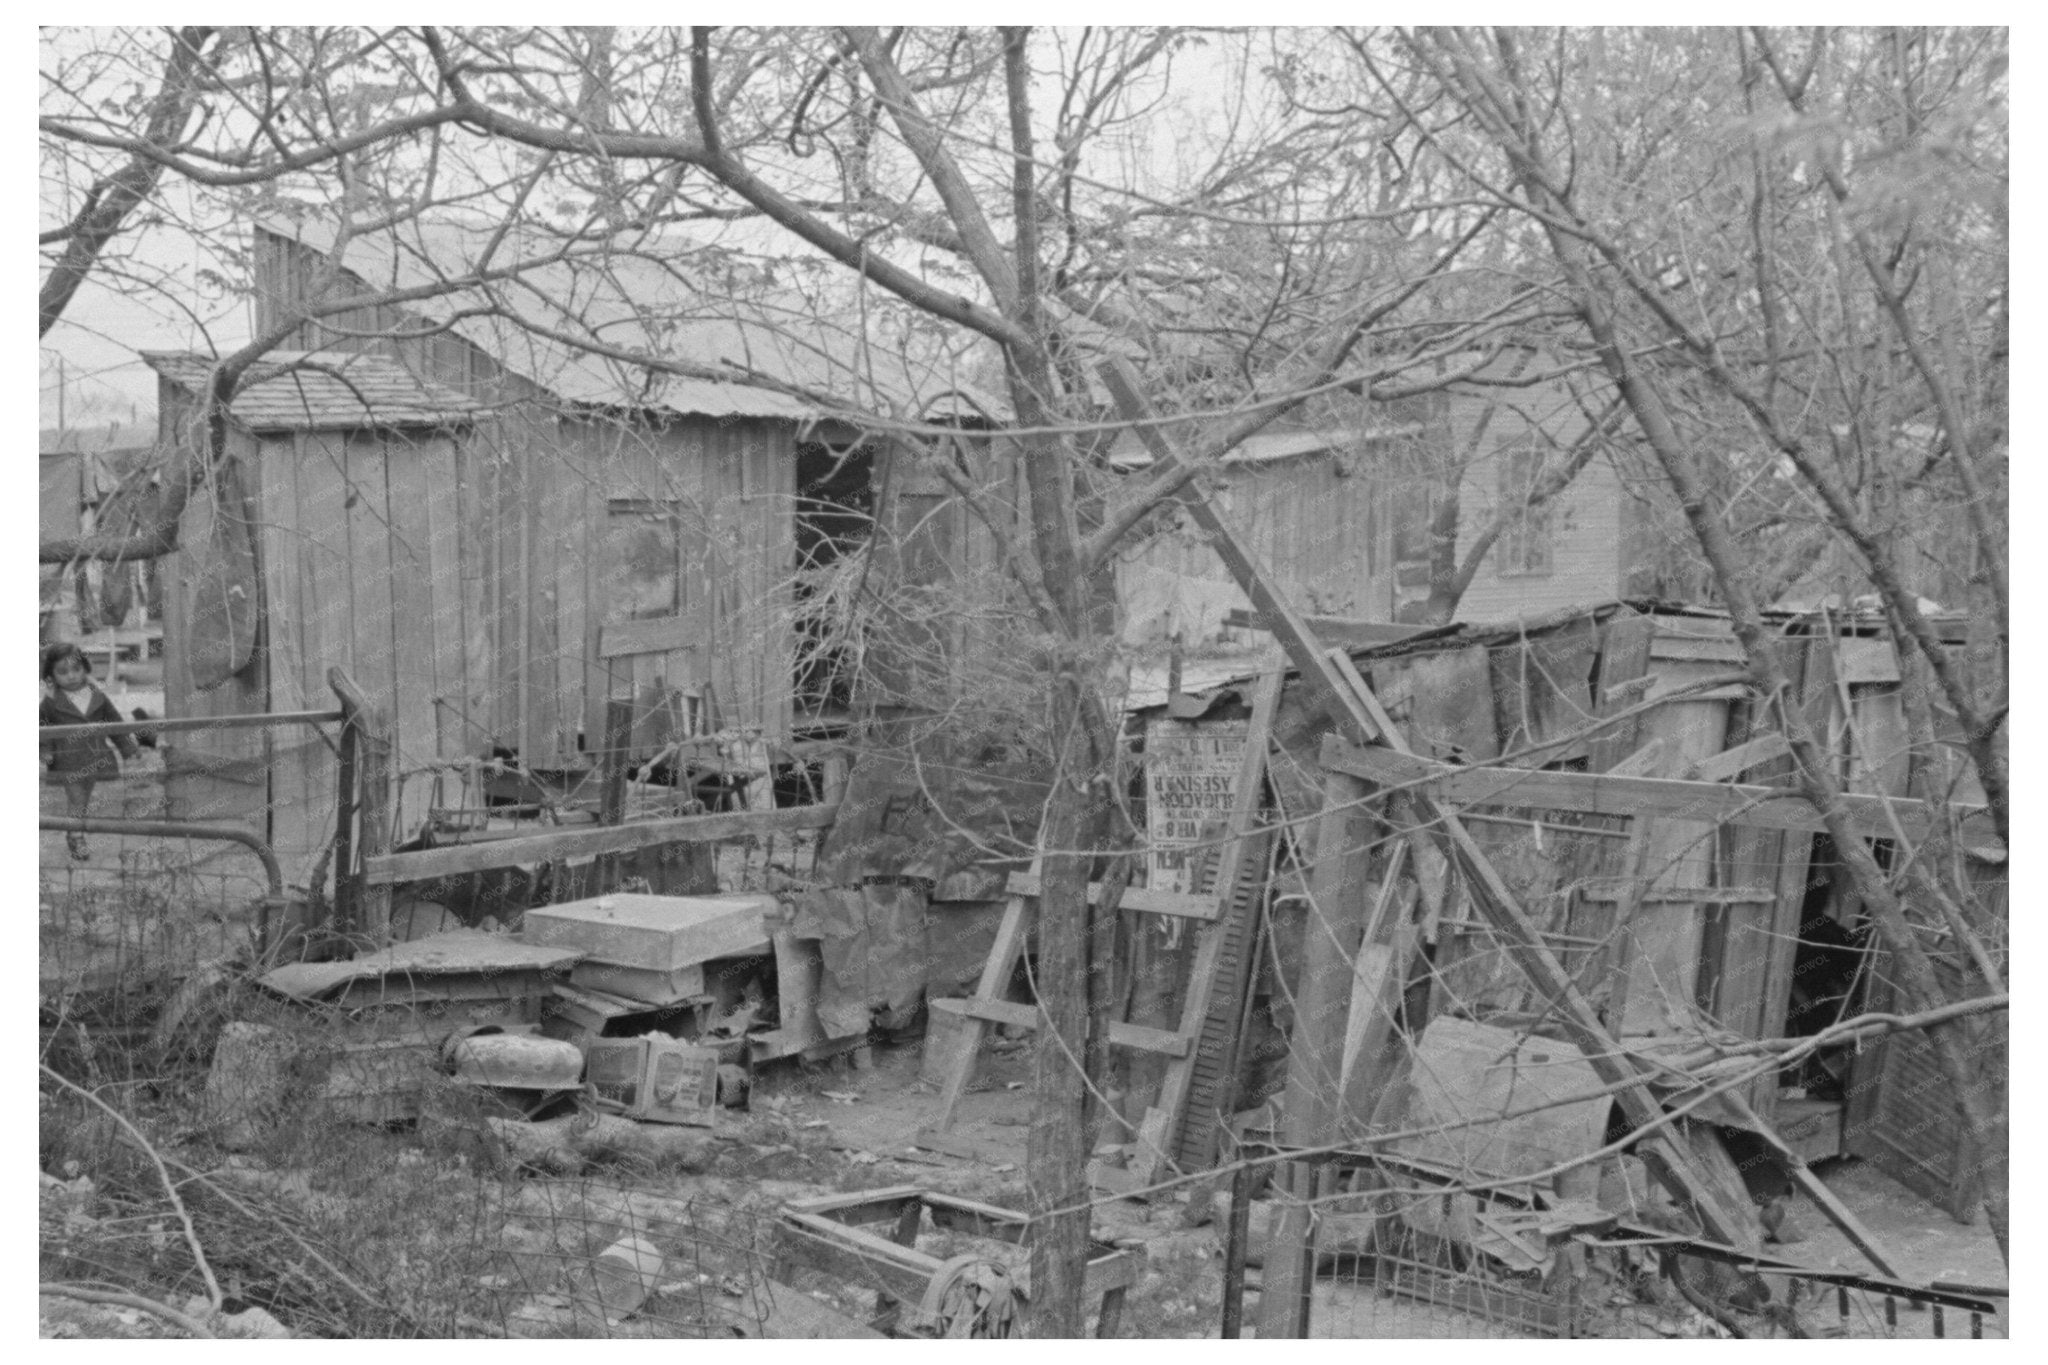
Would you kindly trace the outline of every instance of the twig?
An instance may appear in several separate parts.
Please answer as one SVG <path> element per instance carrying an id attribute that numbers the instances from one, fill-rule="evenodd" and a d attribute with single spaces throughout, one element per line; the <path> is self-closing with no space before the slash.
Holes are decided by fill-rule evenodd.
<path id="1" fill-rule="evenodd" d="M 196 1319 L 153 1299 L 127 1292 L 100 1290 L 64 1283 L 40 1282 L 38 1294 L 71 1299 L 87 1303 L 133 1308 L 156 1316 L 197 1338 L 217 1340 L 217 1335 Z"/>
<path id="2" fill-rule="evenodd" d="M 202 1247 L 189 1213 L 162 1158 L 154 1146 L 125 1116 L 97 1096 L 79 1086 L 40 1060 L 39 1069 L 43 1075 L 97 1107 L 115 1120 L 153 1164 L 180 1221 L 185 1237 L 207 1289 L 210 1304 L 217 1310 L 222 1306 L 223 1295 Z"/>
<path id="3" fill-rule="evenodd" d="M 245 1203 L 224 1187 L 222 1182 L 212 1174 L 202 1172 L 174 1158 L 167 1158 L 168 1163 L 185 1172 L 188 1179 L 202 1184 L 215 1196 L 243 1215 L 253 1220 L 267 1220 L 287 1236 L 319 1266 L 333 1276 L 335 1281 L 372 1307 L 383 1308 L 389 1306 L 345 1273 L 281 1218 L 267 1215 Z"/>

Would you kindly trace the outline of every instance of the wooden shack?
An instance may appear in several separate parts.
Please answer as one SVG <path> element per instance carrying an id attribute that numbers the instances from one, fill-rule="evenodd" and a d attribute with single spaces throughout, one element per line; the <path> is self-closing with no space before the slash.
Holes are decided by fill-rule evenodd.
<path id="1" fill-rule="evenodd" d="M 1278 1092 L 1296 1031 L 1304 925 L 1326 771 L 1353 772 L 1380 790 L 1425 792 L 1454 806 L 1501 879 L 1622 1048 L 1645 1057 L 1702 1057 L 1739 1040 L 1801 1035 L 1892 1000 L 1888 957 L 1874 938 L 1810 806 L 1773 792 L 1789 785 L 1787 748 L 1747 699 L 1742 651 L 1725 616 L 1663 604 L 1612 602 L 1500 626 L 1440 626 L 1348 651 L 1414 753 L 1342 743 L 1291 673 L 1272 725 L 1271 800 L 1292 845 L 1269 907 L 1278 958 L 1260 986 L 1263 1037 L 1241 1040 L 1239 1054 L 1284 1059 L 1243 1076 L 1239 1109 Z M 1358 956 L 1341 1086 L 1351 1121 L 1368 1125 L 1378 1104 L 1418 1103 L 1401 1067 L 1375 1091 L 1360 1045 L 1375 1007 L 1394 1010 L 1409 1048 L 1450 1048 L 1409 1064 L 1440 1091 L 1457 1065 L 1495 1065 L 1475 1029 L 1505 1046 L 1548 1034 L 1552 1011 L 1458 874 L 1420 842 L 1390 860 L 1402 837 L 1383 828 L 1373 844 L 1372 922 Z M 2004 919 L 2004 851 L 1980 814 L 1982 795 L 1960 763 L 1907 746 L 1898 655 L 1876 622 L 1786 614 L 1776 620 L 1802 709 L 1833 749 L 1881 860 L 1892 856 L 1896 831 L 1917 839 L 1935 806 L 1958 815 L 1962 855 L 1989 918 Z M 1762 1073 L 1740 1090 L 1750 1108 L 1810 1161 L 1849 1152 L 1865 1156 L 1962 1217 L 1974 1203 L 1970 1159 L 1923 1040 L 1911 1035 L 1829 1051 L 1805 1070 Z M 1241 726 L 1248 683 L 1175 702 L 1175 714 Z M 2003 1077 L 2003 1043 L 1986 1048 L 1986 1076 Z M 1742 1127 L 1744 1115 L 1709 1106 L 1708 1117 Z M 1961 621 L 1941 622 L 1960 646 Z"/>
<path id="2" fill-rule="evenodd" d="M 634 700 L 631 751 L 644 756 L 677 733 L 748 727 L 779 747 L 807 725 L 845 720 L 830 681 L 796 668 L 804 612 L 793 579 L 867 538 L 871 524 L 906 528 L 895 567 L 944 578 L 971 536 L 957 507 L 935 517 L 910 459 L 892 480 L 892 450 L 848 417 L 871 406 L 930 417 L 965 388 L 853 347 L 864 338 L 692 288 L 682 252 L 667 258 L 607 254 L 585 265 L 549 258 L 511 291 L 373 303 L 384 289 L 424 290 L 468 271 L 493 238 L 446 223 L 346 243 L 344 269 L 330 270 L 331 227 L 275 220 L 256 230 L 257 330 L 287 328 L 323 281 L 362 305 L 299 323 L 234 403 L 227 487 L 240 491 L 189 510 L 177 569 L 186 587 L 165 628 L 170 652 L 190 651 L 194 588 L 228 544 L 260 583 L 228 683 L 184 658 L 167 670 L 170 714 L 323 708 L 327 667 L 348 666 L 396 724 L 400 839 L 436 809 L 481 802 L 463 782 L 460 761 L 503 751 L 571 786 L 591 769 L 611 698 Z M 304 765 L 257 777 L 254 732 L 206 759 L 208 794 L 173 799 L 256 820 L 301 871 L 332 833 L 331 758 L 309 748 Z M 208 364 L 201 357 L 160 355 L 163 439 L 182 442 Z M 735 371 L 735 379 L 686 377 L 619 357 L 634 349 Z M 592 336 L 594 347 L 562 340 L 572 326 Z"/>
<path id="3" fill-rule="evenodd" d="M 1606 451 L 1594 454 L 1560 493 L 1534 509 L 1516 512 L 1544 473 L 1560 464 L 1590 426 L 1579 402 L 1563 383 L 1545 382 L 1505 391 L 1466 384 L 1393 404 L 1360 405 L 1357 421 L 1296 430 L 1283 424 L 1246 440 L 1207 481 L 1211 500 L 1280 589 L 1306 613 L 1387 621 L 1416 619 L 1429 594 L 1432 516 L 1455 489 L 1460 564 L 1474 554 L 1482 530 L 1504 513 L 1502 532 L 1480 556 L 1456 610 L 1456 620 L 1484 623 L 1630 595 L 1646 523 L 1645 505 Z M 1144 544 L 1120 564 L 1129 639 L 1141 644 L 1177 634 L 1190 649 L 1217 640 L 1249 601 L 1204 536 L 1183 518 L 1183 525 Z M 1146 462 L 1134 438 L 1125 440 L 1112 455 L 1125 468 Z"/>

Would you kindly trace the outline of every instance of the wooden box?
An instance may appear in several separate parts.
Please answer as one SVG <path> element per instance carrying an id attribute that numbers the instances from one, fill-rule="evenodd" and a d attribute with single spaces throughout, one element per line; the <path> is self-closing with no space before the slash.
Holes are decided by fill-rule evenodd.
<path id="1" fill-rule="evenodd" d="M 1029 1219 L 1021 1213 L 913 1186 L 896 1186 L 794 1201 L 784 1204 L 777 1218 L 772 1277 L 784 1281 L 803 1268 L 835 1276 L 851 1288 L 878 1290 L 876 1329 L 892 1335 L 928 1336 L 945 1330 L 945 1325 L 929 1320 L 920 1308 L 928 1289 L 952 1264 L 916 1247 L 925 1220 L 937 1231 L 1019 1246 L 1010 1273 L 1019 1293 L 1029 1297 L 1029 1272 L 1020 1248 Z M 1090 1239 L 1083 1294 L 1096 1305 L 1096 1337 L 1116 1336 L 1127 1290 L 1137 1279 L 1143 1255 Z"/>
<path id="2" fill-rule="evenodd" d="M 717 1049 L 693 1047 L 661 1034 L 627 1039 L 598 1039 L 587 1044 L 584 1076 L 600 1106 L 636 1120 L 712 1127 L 717 1117 L 717 1076 L 719 1056 Z"/>
<path id="3" fill-rule="evenodd" d="M 523 938 L 530 944 L 576 949 L 601 962 L 667 974 L 714 958 L 768 953 L 770 940 L 769 920 L 778 913 L 775 898 L 763 895 L 673 896 L 616 893 L 586 900 L 529 909 L 524 915 Z"/>
<path id="4" fill-rule="evenodd" d="M 705 972 L 701 963 L 668 971 L 622 965 L 587 958 L 572 969 L 570 980 L 573 985 L 656 1006 L 668 1005 L 705 993 Z"/>

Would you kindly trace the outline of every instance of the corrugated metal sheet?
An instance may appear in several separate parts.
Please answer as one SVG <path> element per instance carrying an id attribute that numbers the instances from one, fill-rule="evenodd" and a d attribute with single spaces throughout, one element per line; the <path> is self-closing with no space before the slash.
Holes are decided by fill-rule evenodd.
<path id="1" fill-rule="evenodd" d="M 251 368 L 229 409 L 238 422 L 252 430 L 343 430 L 372 427 L 447 426 L 471 421 L 477 405 L 453 390 L 418 379 L 395 361 L 375 353 L 319 352 L 275 352 Z M 171 382 L 193 394 L 201 393 L 209 382 L 215 359 L 195 353 L 141 352 L 142 359 Z"/>
<path id="2" fill-rule="evenodd" d="M 1248 437 L 1223 458 L 1222 464 L 1257 464 L 1324 452 L 1359 452 L 1368 442 L 1397 436 L 1422 434 L 1425 428 L 1415 423 L 1306 430 L 1283 429 L 1263 431 Z M 1120 469 L 1146 468 L 1154 461 L 1134 432 L 1119 432 L 1108 456 L 1109 464 Z M 1193 443 L 1184 432 L 1170 436 L 1185 446 Z"/>
<path id="3" fill-rule="evenodd" d="M 919 359 L 906 331 L 902 345 L 882 342 L 876 320 L 891 315 L 885 305 L 843 313 L 805 291 L 757 278 L 762 272 L 724 250 L 681 239 L 581 246 L 560 260 L 564 241 L 518 230 L 497 241 L 496 230 L 444 222 L 408 223 L 390 232 L 350 239 L 344 257 L 347 268 L 373 289 L 430 287 L 477 273 L 479 261 L 500 272 L 524 261 L 540 261 L 508 278 L 407 303 L 409 312 L 450 326 L 520 376 L 571 402 L 668 410 L 685 415 L 803 420 L 834 415 L 889 412 L 912 417 L 1004 414 L 1001 400 L 979 391 L 961 375 L 960 356 L 935 350 Z M 258 227 L 324 253 L 333 250 L 333 232 L 325 222 L 266 220 Z M 681 375 L 649 367 L 647 359 L 699 371 Z"/>

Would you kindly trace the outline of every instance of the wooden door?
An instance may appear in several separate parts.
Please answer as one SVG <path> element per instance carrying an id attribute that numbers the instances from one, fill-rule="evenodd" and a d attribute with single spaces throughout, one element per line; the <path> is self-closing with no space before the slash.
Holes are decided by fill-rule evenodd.
<path id="1" fill-rule="evenodd" d="M 602 710 L 606 696 L 631 696 L 636 703 L 631 745 L 634 753 L 647 753 L 690 722 L 687 697 L 695 694 L 703 666 L 701 625 L 683 610 L 683 509 L 680 502 L 662 499 L 616 498 L 607 499 L 600 552 L 600 574 L 594 606 L 602 621 L 599 650 L 609 685 L 588 698 L 587 743 L 596 744 L 603 732 Z"/>

